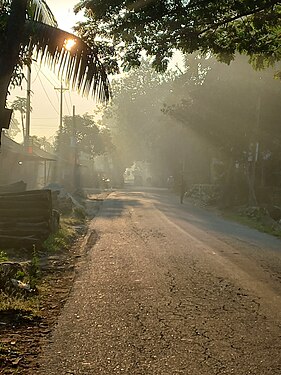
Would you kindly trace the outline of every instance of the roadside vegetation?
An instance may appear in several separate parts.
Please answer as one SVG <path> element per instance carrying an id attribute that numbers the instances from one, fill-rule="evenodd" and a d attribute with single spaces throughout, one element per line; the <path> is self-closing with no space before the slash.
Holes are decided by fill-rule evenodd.
<path id="1" fill-rule="evenodd" d="M 45 334 L 50 333 L 50 327 L 55 321 L 70 291 L 74 277 L 74 265 L 76 261 L 75 244 L 86 230 L 86 219 L 83 209 L 79 208 L 78 210 L 74 209 L 72 213 L 61 217 L 59 229 L 46 240 L 40 249 L 34 246 L 30 249 L 0 249 L 0 359 L 0 370 L 5 369 L 5 374 L 23 374 L 32 363 L 40 349 L 40 343 Z"/>
<path id="2" fill-rule="evenodd" d="M 261 232 L 265 233 L 281 238 L 281 225 L 273 220 L 266 214 L 262 215 L 251 215 L 247 214 L 247 210 L 242 210 L 235 209 L 229 210 L 222 211 L 222 216 L 228 219 L 249 227 L 257 230 Z"/>
<path id="3" fill-rule="evenodd" d="M 41 266 L 45 267 L 49 257 L 56 256 L 62 256 L 68 253 L 74 241 L 81 233 L 81 225 L 85 227 L 85 219 L 80 212 L 80 218 L 75 213 L 74 215 L 62 217 L 60 224 L 59 230 L 49 236 L 40 249 L 36 249 L 34 245 L 32 249 L 6 249 L 0 251 L 0 279 L 1 283 L 0 300 L 0 319 L 2 312 L 9 311 L 15 311 L 31 318 L 40 316 L 40 296 L 48 291 L 44 278 L 48 277 L 48 272 L 41 272 Z M 11 284 L 11 279 L 19 281 L 19 285 Z M 76 230 L 78 225 L 80 231 Z"/>

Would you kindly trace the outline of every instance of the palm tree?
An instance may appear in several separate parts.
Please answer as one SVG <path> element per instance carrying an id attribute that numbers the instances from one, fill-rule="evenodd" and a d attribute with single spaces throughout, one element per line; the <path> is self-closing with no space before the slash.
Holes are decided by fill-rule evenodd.
<path id="1" fill-rule="evenodd" d="M 44 0 L 0 0 L 0 136 L 3 127 L 8 129 L 12 111 L 6 108 L 7 97 L 10 84 L 19 85 L 23 77 L 22 69 L 25 64 L 30 66 L 32 53 L 36 53 L 36 60 L 48 66 L 57 73 L 60 78 L 66 80 L 72 88 L 77 90 L 83 94 L 89 94 L 100 100 L 104 101 L 108 100 L 110 95 L 108 78 L 105 70 L 99 59 L 97 49 L 90 48 L 79 38 L 71 34 L 57 28 L 57 23 L 52 13 Z M 74 45 L 69 51 L 65 46 L 65 41 L 70 39 L 76 40 Z"/>

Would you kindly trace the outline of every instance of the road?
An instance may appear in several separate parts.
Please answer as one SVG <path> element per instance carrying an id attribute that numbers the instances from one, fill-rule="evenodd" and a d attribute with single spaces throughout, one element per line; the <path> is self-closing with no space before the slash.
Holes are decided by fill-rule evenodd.
<path id="1" fill-rule="evenodd" d="M 91 221 L 88 251 L 78 268 L 76 280 L 71 295 L 64 308 L 49 343 L 45 348 L 40 359 L 39 375 L 66 374 L 101 375 L 121 374 L 134 375 L 217 375 L 224 374 L 247 375 L 281 375 L 281 241 L 272 237 L 223 219 L 217 213 L 194 207 L 186 202 L 181 206 L 177 198 L 163 189 L 113 191 L 104 202 L 98 215 Z"/>

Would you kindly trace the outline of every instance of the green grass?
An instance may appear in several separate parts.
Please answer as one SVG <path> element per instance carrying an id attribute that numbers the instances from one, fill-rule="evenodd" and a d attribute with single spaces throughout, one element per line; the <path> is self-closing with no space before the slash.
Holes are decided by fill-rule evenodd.
<path id="1" fill-rule="evenodd" d="M 74 216 L 80 223 L 84 223 L 86 219 L 86 213 L 84 208 L 82 208 L 76 207 L 74 210 Z"/>
<path id="2" fill-rule="evenodd" d="M 10 296 L 2 292 L 0 292 L 0 312 L 3 312 L 14 311 L 18 312 L 27 319 L 30 320 L 40 316 L 40 312 L 39 305 L 40 302 L 38 296 L 33 296 L 29 298 L 22 297 L 16 296 Z"/>
<path id="3" fill-rule="evenodd" d="M 270 226 L 268 226 L 261 222 L 259 219 L 251 218 L 247 216 L 239 214 L 235 212 L 223 212 L 222 216 L 227 219 L 241 224 L 257 230 L 261 232 L 276 236 L 281 238 L 281 232 L 275 229 Z"/>
<path id="4" fill-rule="evenodd" d="M 75 229 L 73 228 L 73 224 L 75 220 L 71 218 L 66 218 L 68 219 L 62 219 L 60 224 L 60 228 L 57 233 L 51 234 L 48 238 L 48 239 L 44 241 L 43 246 L 43 248 L 47 251 L 51 253 L 55 253 L 64 250 L 70 246 L 71 242 L 71 241 L 75 235 Z"/>
<path id="5" fill-rule="evenodd" d="M 31 287 L 35 287 L 35 283 L 38 291 L 38 295 L 29 295 L 25 296 L 15 295 L 9 295 L 3 292 L 0 292 L 0 312 L 7 312 L 12 311 L 19 314 L 25 320 L 32 320 L 37 317 L 40 317 L 40 299 L 45 292 L 44 288 L 44 284 L 40 278 L 41 276 L 39 272 L 38 257 L 37 251 L 34 246 L 31 262 L 32 268 L 28 275 L 20 271 L 17 275 L 16 278 L 30 283 Z M 84 217 L 79 211 L 78 217 L 63 217 L 60 222 L 60 228 L 58 232 L 50 235 L 43 245 L 44 250 L 50 253 L 57 253 L 69 249 L 74 239 L 77 235 L 76 226 L 84 222 Z M 0 262 L 8 260 L 8 257 L 5 251 L 0 250 Z"/>
<path id="6" fill-rule="evenodd" d="M 4 262 L 9 260 L 9 259 L 5 251 L 1 250 L 0 251 L 0 262 Z"/>

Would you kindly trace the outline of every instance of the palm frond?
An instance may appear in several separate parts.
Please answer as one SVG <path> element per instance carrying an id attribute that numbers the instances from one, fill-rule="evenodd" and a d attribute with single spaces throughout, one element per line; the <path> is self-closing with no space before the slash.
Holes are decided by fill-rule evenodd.
<path id="1" fill-rule="evenodd" d="M 57 27 L 57 22 L 54 16 L 46 2 L 43 0 L 29 0 L 29 5 L 27 9 L 28 17 L 31 20 L 41 22 L 54 27 Z"/>
<path id="2" fill-rule="evenodd" d="M 57 22 L 55 18 L 55 17 L 47 4 L 44 0 L 28 0 L 26 10 L 28 20 L 32 20 L 45 23 L 51 26 L 56 27 L 57 27 Z M 5 7 L 6 9 L 11 8 L 11 7 L 13 0 L 0 0 L 0 8 L 4 8 Z"/>
<path id="3" fill-rule="evenodd" d="M 31 38 L 31 47 L 36 51 L 36 59 L 48 66 L 64 80 L 69 84 L 71 88 L 80 92 L 84 95 L 93 95 L 97 100 L 106 101 L 110 98 L 109 83 L 106 72 L 98 56 L 97 50 L 89 48 L 81 39 L 72 34 L 46 24 L 40 22 L 30 21 L 26 21 L 26 32 L 27 38 Z M 65 47 L 65 41 L 70 39 L 75 40 L 75 44 L 69 52 Z"/>

